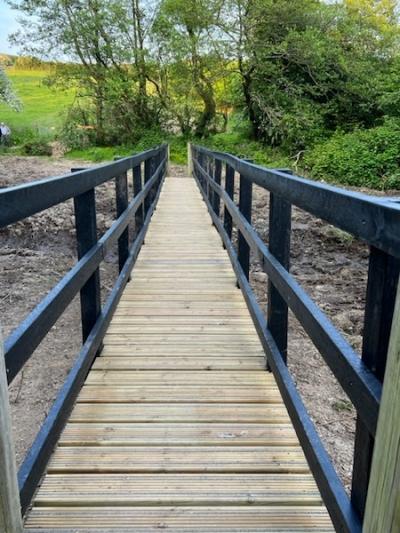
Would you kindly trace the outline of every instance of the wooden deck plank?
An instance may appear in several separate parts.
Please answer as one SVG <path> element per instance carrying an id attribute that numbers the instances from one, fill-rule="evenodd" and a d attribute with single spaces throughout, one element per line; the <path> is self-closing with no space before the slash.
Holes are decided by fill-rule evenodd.
<path id="1" fill-rule="evenodd" d="M 144 385 L 148 386 L 165 385 L 184 385 L 188 383 L 194 386 L 202 385 L 207 386 L 215 385 L 232 387 L 241 386 L 263 386 L 267 389 L 278 389 L 271 374 L 257 370 L 253 371 L 240 371 L 229 370 L 222 372 L 212 372 L 199 370 L 195 372 L 188 370 L 168 371 L 170 370 L 154 370 L 150 371 L 144 370 L 125 370 L 121 371 L 115 370 L 102 370 L 92 369 L 86 380 L 87 385 L 115 385 L 119 386 L 130 385 Z"/>
<path id="2" fill-rule="evenodd" d="M 91 473 L 170 472 L 221 472 L 308 473 L 309 469 L 301 448 L 294 446 L 233 446 L 228 444 L 224 446 L 156 446 L 152 447 L 136 446 L 106 446 L 58 447 L 54 453 L 48 466 L 48 473 L 57 473 L 66 472 L 77 473 L 82 472 Z"/>
<path id="3" fill-rule="evenodd" d="M 228 314 L 225 316 L 209 316 L 205 315 L 201 316 L 185 316 L 184 314 L 180 316 L 172 316 L 168 315 L 168 309 L 166 308 L 166 315 L 162 316 L 147 315 L 142 311 L 141 316 L 127 316 L 119 315 L 115 316 L 111 322 L 111 326 L 130 325 L 148 325 L 165 326 L 188 325 L 211 325 L 240 326 L 252 326 L 252 324 L 248 317 L 233 317 Z"/>
<path id="4" fill-rule="evenodd" d="M 78 402 L 105 403 L 131 403 L 135 402 L 150 403 L 177 402 L 196 403 L 278 403 L 282 401 L 279 392 L 276 388 L 268 389 L 264 386 L 222 387 L 218 385 L 214 386 L 194 385 L 188 385 L 128 386 L 85 385 L 78 397 Z"/>
<path id="5" fill-rule="evenodd" d="M 197 475 L 181 473 L 177 474 L 90 474 L 48 475 L 39 489 L 35 505 L 42 506 L 62 505 L 67 506 L 108 506 L 175 505 L 246 505 L 250 503 L 254 505 L 321 505 L 321 498 L 312 476 L 308 474 L 285 475 L 279 474 L 207 474 Z"/>
<path id="6" fill-rule="evenodd" d="M 174 532 L 327 532 L 333 529 L 272 374 L 266 372 L 266 358 L 228 258 L 194 182 L 188 179 L 168 178 L 135 268 L 123 294 L 104 340 L 104 348 L 91 369 L 52 457 L 25 524 L 27 531 L 46 533 L 78 532 L 136 533 L 167 529 Z"/>
<path id="7" fill-rule="evenodd" d="M 245 359 L 255 357 L 260 357 L 265 358 L 264 354 L 260 351 L 259 347 L 247 347 L 244 354 L 242 349 L 239 350 L 232 346 L 228 349 L 218 346 L 206 347 L 199 345 L 189 345 L 181 344 L 176 346 L 172 345 L 165 345 L 149 344 L 151 345 L 140 346 L 134 345 L 130 346 L 118 345 L 111 345 L 105 346 L 99 357 L 117 356 L 118 357 L 136 357 L 140 356 L 147 357 L 185 357 L 189 359 L 202 357 L 215 358 L 232 358 L 239 357 Z"/>
<path id="8" fill-rule="evenodd" d="M 104 340 L 104 345 L 123 345 L 127 346 L 153 344 L 165 345 L 192 344 L 207 345 L 211 347 L 220 346 L 228 350 L 233 346 L 240 346 L 243 352 L 250 345 L 256 347 L 260 347 L 260 342 L 252 335 L 240 334 L 236 335 L 232 334 L 220 334 L 218 333 L 205 335 L 200 332 L 196 334 L 165 334 L 161 335 L 144 333 L 140 334 L 107 335 Z"/>
<path id="9" fill-rule="evenodd" d="M 282 402 L 270 405 L 262 403 L 256 404 L 246 404 L 234 403 L 230 404 L 208 403 L 170 403 L 166 402 L 161 404 L 141 403 L 132 404 L 126 403 L 77 403 L 70 417 L 70 422 L 75 423 L 142 423 L 188 423 L 192 422 L 227 423 L 266 424 L 275 423 L 290 423 L 289 418 L 285 407 Z"/>
<path id="10" fill-rule="evenodd" d="M 152 531 L 160 529 L 170 529 L 175 532 L 187 531 L 194 532 L 241 532 L 245 531 L 260 532 L 287 532 L 306 533 L 315 531 L 319 533 L 334 532 L 328 515 L 323 507 L 315 506 L 243 506 L 167 507 L 77 507 L 35 507 L 30 514 L 27 523 L 28 527 L 65 527 L 114 528 L 118 531 L 125 527 L 136 533 Z"/>
<path id="11" fill-rule="evenodd" d="M 131 356 L 120 357 L 116 355 L 112 356 L 103 356 L 96 359 L 93 366 L 93 370 L 151 370 L 155 368 L 162 370 L 205 370 L 209 371 L 214 370 L 246 370 L 265 369 L 266 363 L 264 357 L 237 357 L 233 356 L 225 357 L 212 357 L 156 356 L 148 355 L 145 357 L 129 357 Z"/>
<path id="12" fill-rule="evenodd" d="M 111 424 L 94 423 L 84 424 L 68 424 L 60 438 L 59 446 L 158 446 L 162 445 L 169 446 L 183 445 L 190 446 L 203 445 L 208 446 L 229 445 L 252 446 L 284 446 L 299 445 L 297 437 L 291 424 L 254 424 L 222 423 L 215 424 L 205 423 L 192 423 L 188 424 L 176 423 L 161 423 L 156 425 L 132 423 L 115 423 Z"/>

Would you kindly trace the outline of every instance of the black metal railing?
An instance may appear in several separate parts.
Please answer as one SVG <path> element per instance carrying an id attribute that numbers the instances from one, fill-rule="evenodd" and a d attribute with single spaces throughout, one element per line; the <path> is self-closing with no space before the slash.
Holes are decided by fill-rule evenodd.
<path id="1" fill-rule="evenodd" d="M 42 340 L 76 295 L 80 292 L 83 346 L 70 372 L 19 471 L 18 475 L 22 512 L 26 510 L 65 422 L 94 358 L 100 349 L 105 333 L 134 265 L 142 244 L 166 174 L 168 155 L 167 145 L 163 145 L 154 149 L 129 157 L 119 159 L 113 163 L 86 169 L 75 169 L 71 174 L 5 189 L 0 191 L 0 228 L 21 220 L 67 200 L 73 198 L 74 202 L 78 253 L 78 261 L 73 267 L 5 341 L 5 358 L 8 382 L 12 382 Z M 98 240 L 96 219 L 95 186 L 115 179 L 117 219 L 104 235 Z M 119 264 L 119 276 L 103 307 L 101 306 L 99 266 L 108 252 L 118 242 Z M 133 180 L 133 199 L 128 198 L 128 170 L 132 170 Z M 129 237 L 129 223 L 135 219 L 135 234 L 131 244 Z"/>
<path id="2" fill-rule="evenodd" d="M 236 274 L 265 351 L 269 367 L 273 372 L 306 456 L 337 531 L 357 532 L 361 530 L 366 498 L 393 312 L 400 267 L 400 206 L 395 199 L 370 196 L 292 176 L 290 172 L 264 168 L 225 153 L 214 152 L 199 146 L 191 146 L 193 172 L 216 227 L 230 256 Z M 331 322 L 289 273 L 290 258 L 291 210 L 292 204 L 368 243 L 370 247 L 370 253 L 362 355 L 358 355 Z M 351 499 L 347 494 L 337 474 L 306 410 L 286 364 L 288 329 L 288 307 L 293 312 L 357 410 L 357 418 Z M 269 246 L 265 244 L 251 224 L 253 183 L 270 192 L 269 230 Z M 268 310 L 266 319 L 249 284 L 250 251 L 256 254 L 268 279 Z M 239 175 L 239 196 L 238 207 L 234 201 L 235 175 Z M 232 226 L 238 229 L 237 251 L 232 241 Z"/>

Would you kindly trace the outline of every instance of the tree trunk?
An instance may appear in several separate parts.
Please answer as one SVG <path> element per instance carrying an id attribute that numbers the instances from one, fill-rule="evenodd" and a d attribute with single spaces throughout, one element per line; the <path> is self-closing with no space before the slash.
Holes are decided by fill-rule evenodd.
<path id="1" fill-rule="evenodd" d="M 96 111 L 96 144 L 101 146 L 105 144 L 104 116 L 104 100 L 102 88 L 98 87 L 96 89 L 95 103 Z"/>
<path id="2" fill-rule="evenodd" d="M 196 125 L 195 135 L 200 138 L 209 136 L 209 127 L 215 119 L 216 113 L 216 105 L 214 97 L 212 85 L 208 81 L 205 87 L 204 87 L 199 84 L 196 87 L 199 95 L 202 99 L 204 103 L 204 109 Z"/>

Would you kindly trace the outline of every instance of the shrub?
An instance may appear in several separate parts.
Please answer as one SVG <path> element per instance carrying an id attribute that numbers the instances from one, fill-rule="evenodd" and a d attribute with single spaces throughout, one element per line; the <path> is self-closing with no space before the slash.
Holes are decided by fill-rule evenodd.
<path id="1" fill-rule="evenodd" d="M 86 112 L 79 107 L 75 106 L 70 108 L 62 128 L 58 137 L 59 139 L 65 147 L 71 150 L 80 150 L 85 149 L 93 145 L 95 140 L 95 132 L 92 126 L 90 126 Z"/>
<path id="2" fill-rule="evenodd" d="M 170 146 L 170 158 L 172 163 L 184 165 L 187 163 L 187 139 L 182 136 L 170 136 L 167 140 Z"/>
<path id="3" fill-rule="evenodd" d="M 211 136 L 206 140 L 201 140 L 199 144 L 207 146 L 214 150 L 232 154 L 242 158 L 248 158 L 252 160 L 257 164 L 269 167 L 291 167 L 292 163 L 286 155 L 280 150 L 269 147 L 258 141 L 250 140 L 246 131 L 241 131 L 239 127 L 237 132 L 231 132 L 218 134 Z"/>
<path id="4" fill-rule="evenodd" d="M 349 133 L 337 132 L 329 140 L 317 145 L 305 155 L 304 164 L 314 178 L 341 183 L 347 185 L 380 189 L 400 188 L 400 121 L 392 120 L 387 120 L 383 125 L 369 129 L 359 129 Z"/>
<path id="5" fill-rule="evenodd" d="M 49 143 L 43 140 L 39 139 L 37 140 L 33 140 L 25 142 L 21 147 L 21 151 L 24 155 L 35 156 L 52 156 L 52 148 Z"/>

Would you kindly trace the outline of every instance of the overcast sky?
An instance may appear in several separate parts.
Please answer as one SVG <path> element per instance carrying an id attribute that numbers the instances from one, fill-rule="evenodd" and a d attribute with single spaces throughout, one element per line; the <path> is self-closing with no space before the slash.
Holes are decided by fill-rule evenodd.
<path id="1" fill-rule="evenodd" d="M 6 4 L 4 0 L 0 0 L 0 53 L 18 53 L 18 48 L 10 45 L 8 41 L 8 35 L 16 31 L 20 27 L 16 20 L 17 18 L 17 13 L 13 10 Z"/>

